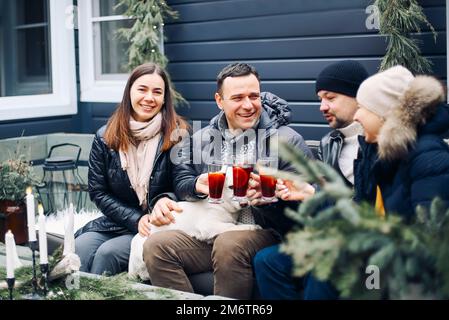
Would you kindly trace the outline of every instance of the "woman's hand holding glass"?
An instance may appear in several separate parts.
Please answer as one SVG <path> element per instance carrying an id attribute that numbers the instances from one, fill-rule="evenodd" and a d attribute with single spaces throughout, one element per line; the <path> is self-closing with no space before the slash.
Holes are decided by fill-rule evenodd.
<path id="1" fill-rule="evenodd" d="M 287 180 L 278 179 L 276 186 L 276 197 L 277 197 L 285 201 L 302 201 L 306 200 L 311 197 L 315 194 L 315 188 L 311 185 L 305 182 L 299 185 Z"/>

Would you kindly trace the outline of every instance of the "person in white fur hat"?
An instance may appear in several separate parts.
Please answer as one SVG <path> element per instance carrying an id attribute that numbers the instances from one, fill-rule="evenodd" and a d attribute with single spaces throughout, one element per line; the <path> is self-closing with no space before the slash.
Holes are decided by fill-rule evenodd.
<path id="1" fill-rule="evenodd" d="M 442 138 L 449 131 L 449 109 L 445 102 L 445 91 L 442 84 L 436 78 L 421 75 L 416 77 L 408 70 L 401 66 L 396 66 L 367 78 L 361 85 L 356 96 L 359 107 L 353 119 L 364 127 L 364 137 L 359 136 L 361 153 L 354 166 L 355 186 L 355 200 L 374 203 L 379 214 L 396 213 L 408 220 L 412 218 L 418 205 L 428 207 L 433 199 L 438 196 L 449 204 L 449 147 Z"/>

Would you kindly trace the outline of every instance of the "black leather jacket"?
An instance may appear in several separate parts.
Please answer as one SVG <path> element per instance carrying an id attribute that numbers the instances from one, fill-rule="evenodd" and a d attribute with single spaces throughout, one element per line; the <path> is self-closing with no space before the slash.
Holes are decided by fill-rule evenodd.
<path id="1" fill-rule="evenodd" d="M 137 195 L 131 186 L 127 173 L 121 167 L 120 158 L 118 152 L 109 148 L 104 141 L 103 136 L 106 127 L 104 126 L 97 131 L 92 146 L 89 159 L 88 186 L 90 198 L 104 215 L 90 222 L 78 231 L 75 236 L 78 236 L 85 232 L 91 231 L 102 232 L 114 232 L 119 234 L 134 233 L 138 232 L 138 221 L 144 213 L 140 207 Z M 169 151 L 161 153 L 162 138 L 159 142 L 151 175 L 147 202 L 153 204 L 160 194 L 174 198 L 174 194 L 170 193 L 172 190 L 172 167 L 169 155 Z"/>
<path id="2" fill-rule="evenodd" d="M 338 161 L 343 147 L 344 139 L 344 135 L 338 130 L 333 130 L 324 136 L 320 141 L 320 145 L 317 156 L 319 160 L 331 166 L 339 173 L 341 177 L 345 178 L 343 174 L 340 169 Z M 352 183 L 346 179 L 344 179 L 347 184 L 352 187 Z"/>

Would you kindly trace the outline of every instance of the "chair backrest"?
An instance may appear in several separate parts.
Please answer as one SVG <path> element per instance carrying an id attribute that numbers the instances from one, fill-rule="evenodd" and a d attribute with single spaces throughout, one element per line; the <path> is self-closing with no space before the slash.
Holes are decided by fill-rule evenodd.
<path id="1" fill-rule="evenodd" d="M 81 148 L 79 145 L 71 143 L 62 143 L 55 145 L 51 146 L 46 160 L 45 161 L 46 165 L 49 162 L 65 162 L 68 160 L 74 161 L 74 166 L 77 167 L 81 152 Z"/>

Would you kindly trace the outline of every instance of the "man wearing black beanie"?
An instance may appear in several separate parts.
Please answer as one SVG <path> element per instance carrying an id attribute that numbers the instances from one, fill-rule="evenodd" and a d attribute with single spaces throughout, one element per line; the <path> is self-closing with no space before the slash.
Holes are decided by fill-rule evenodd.
<path id="1" fill-rule="evenodd" d="M 354 185 L 353 163 L 357 156 L 359 146 L 357 136 L 363 134 L 363 129 L 357 122 L 352 121 L 357 108 L 356 95 L 360 85 L 369 75 L 363 66 L 355 61 L 345 60 L 330 65 L 321 71 L 316 80 L 316 92 L 321 102 L 320 110 L 333 130 L 322 138 L 318 155 L 319 159 L 335 168 L 345 179 L 348 185 Z M 279 252 L 279 245 L 264 248 L 257 253 L 254 259 L 254 269 L 260 294 L 263 299 L 303 299 L 310 300 L 337 299 L 339 293 L 328 283 L 319 281 L 310 274 L 303 279 L 292 278 L 292 264 L 291 257 Z M 284 200 L 301 200 L 305 192 L 296 192 L 285 187 L 284 192 L 289 198 L 280 197 Z M 300 286 L 304 289 L 301 295 Z"/>
<path id="2" fill-rule="evenodd" d="M 322 138 L 318 155 L 320 160 L 330 165 L 340 173 L 345 178 L 347 183 L 352 186 L 354 184 L 353 167 L 354 160 L 357 156 L 358 148 L 357 136 L 363 134 L 363 130 L 357 122 L 353 122 L 353 118 L 357 108 L 357 103 L 355 98 L 360 84 L 369 76 L 365 68 L 358 62 L 349 60 L 345 60 L 330 65 L 321 71 L 316 81 L 316 93 L 321 101 L 320 110 L 327 121 L 333 130 Z"/>

